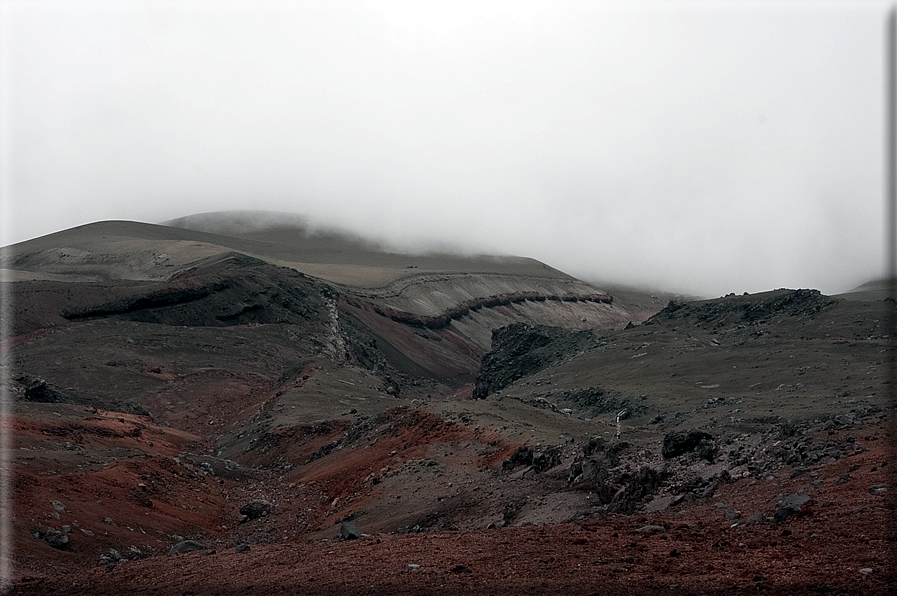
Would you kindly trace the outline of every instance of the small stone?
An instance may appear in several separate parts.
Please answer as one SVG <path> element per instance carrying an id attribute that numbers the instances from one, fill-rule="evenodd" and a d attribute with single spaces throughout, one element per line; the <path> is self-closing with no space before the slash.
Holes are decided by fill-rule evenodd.
<path id="1" fill-rule="evenodd" d="M 871 568 L 863 568 L 859 570 L 859 574 L 860 573 L 864 575 L 869 575 L 873 573 L 873 569 Z"/>
<path id="2" fill-rule="evenodd" d="M 198 550 L 206 550 L 206 547 L 197 541 L 191 540 L 186 540 L 177 543 L 169 550 L 169 555 L 183 553 Z"/>
<path id="3" fill-rule="evenodd" d="M 640 528 L 636 531 L 644 533 L 661 533 L 666 531 L 666 528 L 664 526 L 656 525 L 647 525 Z"/>
<path id="4" fill-rule="evenodd" d="M 67 534 L 71 533 L 72 529 L 73 528 L 69 525 L 63 525 L 61 528 L 62 532 Z"/>
<path id="5" fill-rule="evenodd" d="M 868 492 L 873 495 L 878 495 L 886 493 L 889 488 L 889 484 L 884 483 L 874 485 L 868 489 Z"/>
<path id="6" fill-rule="evenodd" d="M 409 564 L 406 566 L 410 569 L 417 569 L 421 566 L 418 564 Z"/>
<path id="7" fill-rule="evenodd" d="M 241 544 L 243 543 L 236 545 L 235 552 L 238 552 L 236 553 L 250 552 L 250 546 L 247 544 Z"/>
<path id="8" fill-rule="evenodd" d="M 65 510 L 65 506 L 60 502 L 55 500 L 51 502 L 51 504 L 54 509 L 59 512 L 64 512 Z"/>

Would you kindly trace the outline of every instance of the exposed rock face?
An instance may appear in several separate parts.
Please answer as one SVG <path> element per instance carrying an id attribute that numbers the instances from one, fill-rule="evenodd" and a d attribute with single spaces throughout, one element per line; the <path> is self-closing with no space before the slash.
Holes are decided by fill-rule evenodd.
<path id="1" fill-rule="evenodd" d="M 67 396 L 48 385 L 46 381 L 40 378 L 24 375 L 16 380 L 22 386 L 24 401 L 47 403 L 65 403 L 71 400 Z"/>
<path id="2" fill-rule="evenodd" d="M 275 266 L 242 254 L 232 253 L 208 259 L 195 267 L 177 274 L 165 282 L 135 285 L 116 290 L 118 296 L 101 303 L 86 306 L 68 307 L 60 314 L 69 321 L 111 317 L 117 319 L 170 325 L 203 326 L 224 326 L 249 324 L 292 323 L 322 319 L 325 286 L 292 269 Z"/>
<path id="3" fill-rule="evenodd" d="M 477 379 L 473 398 L 483 398 L 506 387 L 523 376 L 530 375 L 559 362 L 567 357 L 597 345 L 596 339 L 590 331 L 571 331 L 559 328 L 518 323 L 497 329 L 492 331 L 492 350 L 483 357 L 481 369 Z"/>
<path id="4" fill-rule="evenodd" d="M 813 289 L 800 289 L 796 290 L 778 290 L 757 295 L 731 296 L 719 299 L 686 303 L 673 300 L 666 307 L 645 322 L 651 324 L 670 320 L 685 319 L 698 323 L 732 324 L 743 323 L 749 324 L 763 322 L 775 317 L 813 316 L 836 301 Z"/>
<path id="5" fill-rule="evenodd" d="M 528 446 L 522 446 L 507 460 L 503 464 L 503 469 L 507 470 L 511 470 L 519 465 L 531 466 L 534 471 L 539 472 L 543 472 L 559 465 L 561 461 L 561 453 L 559 448 L 550 446 L 543 448 L 535 449 Z"/>

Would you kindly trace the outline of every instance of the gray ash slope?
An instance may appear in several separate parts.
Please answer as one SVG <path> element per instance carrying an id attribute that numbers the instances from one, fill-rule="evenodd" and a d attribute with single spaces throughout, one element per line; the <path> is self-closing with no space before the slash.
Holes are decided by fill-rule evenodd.
<path id="1" fill-rule="evenodd" d="M 780 290 L 687 303 L 673 301 L 641 325 L 598 334 L 516 325 L 494 331 L 493 349 L 486 355 L 477 381 L 478 397 L 500 404 L 511 400 L 594 424 L 596 434 L 591 437 L 572 437 L 573 443 L 540 446 L 536 452 L 559 453 L 557 474 L 566 475 L 571 487 L 598 495 L 602 511 L 631 513 L 645 506 L 654 508 L 712 495 L 720 483 L 746 477 L 762 478 L 796 469 L 796 473 L 863 452 L 866 448 L 858 437 L 864 424 L 885 420 L 888 397 L 885 352 L 889 346 L 886 323 L 891 300 L 865 302 L 825 296 L 814 290 Z"/>

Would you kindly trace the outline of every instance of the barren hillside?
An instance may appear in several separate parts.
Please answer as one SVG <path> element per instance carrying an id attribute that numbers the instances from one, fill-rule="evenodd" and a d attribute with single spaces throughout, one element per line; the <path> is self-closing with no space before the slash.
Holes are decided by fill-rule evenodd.
<path id="1" fill-rule="evenodd" d="M 352 594 L 654 593 L 884 593 L 890 576 L 884 519 L 893 486 L 888 427 L 892 300 L 827 297 L 811 290 L 783 290 L 697 301 L 626 289 L 622 298 L 527 258 L 393 254 L 363 239 L 291 225 L 250 227 L 220 215 L 155 226 L 122 221 L 91 224 L 10 247 L 2 264 L 14 301 L 10 357 L 2 365 L 16 404 L 12 419 L 14 593 L 298 593 Z"/>

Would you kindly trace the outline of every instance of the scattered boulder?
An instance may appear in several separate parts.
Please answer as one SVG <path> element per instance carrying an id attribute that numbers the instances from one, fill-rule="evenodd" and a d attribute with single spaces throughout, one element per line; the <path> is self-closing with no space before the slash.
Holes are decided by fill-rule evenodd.
<path id="1" fill-rule="evenodd" d="M 589 456 L 594 453 L 604 451 L 606 447 L 607 441 L 600 435 L 593 435 L 583 449 L 584 455 Z"/>
<path id="2" fill-rule="evenodd" d="M 533 455 L 532 466 L 536 472 L 543 472 L 555 467 L 560 464 L 561 458 L 559 449 L 550 447 Z"/>
<path id="3" fill-rule="evenodd" d="M 269 502 L 262 500 L 255 500 L 244 505 L 239 509 L 240 514 L 246 517 L 246 521 L 267 516 L 273 512 L 273 505 Z"/>
<path id="4" fill-rule="evenodd" d="M 340 541 L 353 540 L 357 539 L 361 537 L 361 533 L 357 526 L 352 521 L 346 521 L 341 524 L 339 539 Z"/>
<path id="5" fill-rule="evenodd" d="M 35 532 L 35 537 L 44 541 L 53 548 L 60 550 L 68 550 L 70 547 L 70 542 L 69 537 L 65 532 L 48 528 L 42 528 Z"/>
<path id="6" fill-rule="evenodd" d="M 802 506 L 806 505 L 810 501 L 810 497 L 803 493 L 795 493 L 785 498 L 777 507 L 773 517 L 774 522 L 778 524 L 783 522 L 792 515 L 803 512 Z"/>
<path id="7" fill-rule="evenodd" d="M 169 551 L 169 555 L 178 554 L 198 550 L 207 550 L 206 547 L 199 542 L 194 540 L 184 540 L 174 545 Z"/>
<path id="8" fill-rule="evenodd" d="M 512 469 L 518 465 L 531 465 L 533 458 L 533 449 L 528 446 L 521 446 L 513 453 L 511 457 L 504 461 L 502 465 L 503 469 L 508 470 Z"/>
<path id="9" fill-rule="evenodd" d="M 668 459 L 679 456 L 688 452 L 696 451 L 700 457 L 712 462 L 717 450 L 715 443 L 712 436 L 704 431 L 693 430 L 686 433 L 676 432 L 672 432 L 666 435 L 663 440 L 662 451 L 663 457 Z"/>
<path id="10" fill-rule="evenodd" d="M 666 527 L 659 525 L 646 525 L 638 529 L 635 531 L 642 533 L 661 533 L 666 532 Z"/>
<path id="11" fill-rule="evenodd" d="M 119 552 L 115 549 L 110 548 L 108 554 L 100 555 L 99 559 L 101 563 L 116 563 L 121 562 L 123 558 Z"/>
<path id="12" fill-rule="evenodd" d="M 886 483 L 882 483 L 880 484 L 876 484 L 869 488 L 868 492 L 873 495 L 878 495 L 883 494 L 887 492 L 890 486 Z"/>
<path id="13" fill-rule="evenodd" d="M 72 401 L 69 397 L 53 388 L 44 380 L 40 378 L 24 375 L 16 380 L 23 388 L 23 397 L 25 401 L 44 403 L 64 403 Z"/>
<path id="14" fill-rule="evenodd" d="M 549 446 L 538 450 L 528 446 L 521 446 L 511 457 L 503 462 L 502 466 L 504 470 L 513 470 L 517 465 L 531 466 L 534 471 L 539 472 L 543 472 L 555 467 L 561 463 L 561 450 L 557 447 Z"/>
<path id="15" fill-rule="evenodd" d="M 240 543 L 235 548 L 235 552 L 239 553 L 250 552 L 250 547 L 248 544 Z"/>

